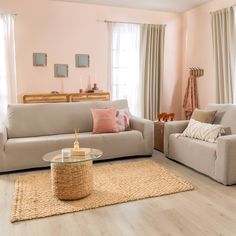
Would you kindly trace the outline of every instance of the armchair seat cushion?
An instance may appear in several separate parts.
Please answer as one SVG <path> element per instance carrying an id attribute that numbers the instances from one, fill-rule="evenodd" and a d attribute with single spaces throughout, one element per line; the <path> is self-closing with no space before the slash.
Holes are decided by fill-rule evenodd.
<path id="1" fill-rule="evenodd" d="M 171 134 L 169 138 L 169 157 L 178 161 L 203 173 L 212 177 L 216 176 L 215 175 L 215 162 L 217 157 L 216 154 L 216 147 L 217 147 L 216 143 L 211 143 L 200 140 L 190 138 L 181 136 L 176 134 Z"/>

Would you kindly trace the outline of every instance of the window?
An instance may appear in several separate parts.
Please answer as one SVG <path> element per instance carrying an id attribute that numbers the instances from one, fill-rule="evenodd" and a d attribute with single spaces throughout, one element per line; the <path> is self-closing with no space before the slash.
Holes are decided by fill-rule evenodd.
<path id="1" fill-rule="evenodd" d="M 112 100 L 121 99 L 127 99 L 129 104 L 130 112 L 134 115 L 138 116 L 142 116 L 141 99 L 141 87 L 140 64 L 140 25 L 136 24 L 112 23 L 112 40 L 111 44 L 112 56 L 112 62 L 111 66 L 112 70 Z"/>

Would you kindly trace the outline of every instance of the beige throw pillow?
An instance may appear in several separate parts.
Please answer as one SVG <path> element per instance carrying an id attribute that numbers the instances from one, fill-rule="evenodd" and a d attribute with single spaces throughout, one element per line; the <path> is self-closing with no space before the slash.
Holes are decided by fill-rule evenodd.
<path id="1" fill-rule="evenodd" d="M 209 142 L 214 143 L 216 142 L 216 139 L 224 133 L 224 130 L 222 125 L 218 125 L 210 124 L 199 122 L 193 119 L 191 119 L 187 127 L 184 131 L 180 136 L 189 137 L 189 138 L 193 138 Z"/>
<path id="2" fill-rule="evenodd" d="M 212 124 L 215 118 L 216 112 L 218 111 L 214 110 L 205 110 L 195 109 L 192 115 L 191 119 L 193 119 L 197 121 L 205 123 L 209 123 Z"/>

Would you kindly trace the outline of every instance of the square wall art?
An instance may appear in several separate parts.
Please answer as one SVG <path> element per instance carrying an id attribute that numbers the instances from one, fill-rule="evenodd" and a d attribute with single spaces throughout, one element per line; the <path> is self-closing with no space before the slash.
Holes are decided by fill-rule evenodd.
<path id="1" fill-rule="evenodd" d="M 33 53 L 33 66 L 47 66 L 47 54 L 45 53 Z"/>
<path id="2" fill-rule="evenodd" d="M 75 57 L 75 63 L 76 67 L 89 67 L 89 55 L 87 54 L 76 54 Z"/>
<path id="3" fill-rule="evenodd" d="M 54 77 L 68 77 L 68 64 L 55 64 L 54 67 Z"/>

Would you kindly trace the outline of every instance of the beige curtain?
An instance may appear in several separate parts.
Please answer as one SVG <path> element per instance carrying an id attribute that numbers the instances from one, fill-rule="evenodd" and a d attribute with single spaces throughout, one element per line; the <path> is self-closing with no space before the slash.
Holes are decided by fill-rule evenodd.
<path id="1" fill-rule="evenodd" d="M 235 34 L 234 11 L 233 7 L 230 7 L 211 13 L 212 33 L 213 42 L 214 60 L 215 74 L 216 78 L 217 100 L 218 103 L 233 103 L 234 71 L 234 66 L 235 46 L 234 48 L 235 40 Z"/>
<path id="2" fill-rule="evenodd" d="M 143 84 L 144 92 L 143 96 L 144 100 L 144 118 L 152 120 L 155 120 L 157 114 L 160 110 L 161 88 L 163 74 L 164 60 L 164 45 L 165 29 L 165 25 L 144 24 L 141 28 L 141 75 L 143 78 Z"/>

